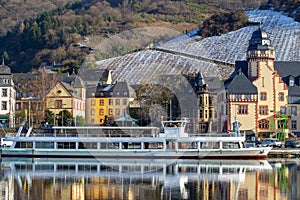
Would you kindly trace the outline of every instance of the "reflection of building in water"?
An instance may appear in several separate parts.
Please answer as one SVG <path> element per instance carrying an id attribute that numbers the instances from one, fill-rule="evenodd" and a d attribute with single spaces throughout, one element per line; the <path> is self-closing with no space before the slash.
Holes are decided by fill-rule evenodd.
<path id="1" fill-rule="evenodd" d="M 292 177 L 290 177 L 288 168 L 281 167 L 273 169 L 267 161 L 246 161 L 186 160 L 166 161 L 156 160 L 132 160 L 134 161 L 112 160 L 90 161 L 89 159 L 75 160 L 56 160 L 52 161 L 40 159 L 33 161 L 30 158 L 31 162 L 24 161 L 12 162 L 2 162 L 3 180 L 0 182 L 2 191 L 2 199 L 71 199 L 75 200 L 92 199 L 142 199 L 146 197 L 149 199 L 171 199 L 175 198 L 184 199 L 224 199 L 261 199 L 265 200 L 270 199 L 297 199 L 297 194 L 289 194 L 291 197 L 283 196 L 289 192 L 283 190 L 288 190 L 287 184 L 296 184 Z"/>
<path id="2" fill-rule="evenodd" d="M 14 200 L 14 178 L 12 174 L 6 177 L 4 177 L 1 169 L 0 174 L 1 172 L 0 178 L 1 176 L 0 183 L 0 199 L 10 200 Z"/>
<path id="3" fill-rule="evenodd" d="M 84 178 L 79 179 L 76 183 L 72 183 L 71 195 L 71 199 L 74 200 L 84 200 L 85 198 L 85 187 L 84 189 L 85 183 Z"/>

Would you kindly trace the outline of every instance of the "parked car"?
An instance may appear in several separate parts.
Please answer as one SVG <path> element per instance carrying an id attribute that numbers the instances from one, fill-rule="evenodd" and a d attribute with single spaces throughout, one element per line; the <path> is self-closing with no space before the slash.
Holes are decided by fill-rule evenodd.
<path id="1" fill-rule="evenodd" d="M 288 140 L 290 141 L 286 141 L 285 144 L 286 149 L 287 147 L 296 148 L 300 148 L 300 143 L 298 141 L 294 140 Z"/>
<path id="2" fill-rule="evenodd" d="M 11 147 L 13 145 L 13 141 L 7 140 L 5 138 L 1 138 L 0 142 L 0 146 L 3 147 Z"/>
<path id="3" fill-rule="evenodd" d="M 262 147 L 263 146 L 263 142 L 261 140 L 257 140 L 255 141 L 254 142 L 256 147 Z"/>
<path id="4" fill-rule="evenodd" d="M 265 138 L 263 142 L 262 141 L 262 146 L 276 147 L 280 147 L 281 148 L 283 146 L 282 141 L 281 143 L 278 139 L 272 138 Z"/>

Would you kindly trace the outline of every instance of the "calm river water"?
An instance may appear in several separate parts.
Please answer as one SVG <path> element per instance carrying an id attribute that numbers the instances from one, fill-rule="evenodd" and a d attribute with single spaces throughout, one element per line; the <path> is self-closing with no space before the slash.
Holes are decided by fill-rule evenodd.
<path id="1" fill-rule="evenodd" d="M 71 200 L 124 199 L 149 199 L 153 200 L 160 199 L 203 199 L 208 200 L 213 199 L 224 200 L 228 199 L 253 200 L 259 199 L 266 200 L 300 199 L 300 160 L 247 160 L 241 161 L 231 160 L 227 161 L 223 160 L 143 160 L 85 159 L 31 159 L 1 158 L 0 185 L 0 199 L 19 200 L 41 199 L 46 200 Z"/>

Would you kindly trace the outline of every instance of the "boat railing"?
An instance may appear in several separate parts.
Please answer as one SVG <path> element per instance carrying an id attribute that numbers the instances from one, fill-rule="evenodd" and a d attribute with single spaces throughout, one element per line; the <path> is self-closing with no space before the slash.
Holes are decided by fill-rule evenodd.
<path id="1" fill-rule="evenodd" d="M 155 137 L 155 135 L 151 134 L 123 134 L 117 133 L 113 134 L 97 133 L 98 134 L 90 133 L 54 133 L 43 133 L 39 134 L 32 134 L 28 137 L 85 137 L 83 138 L 90 137 Z"/>
<path id="2" fill-rule="evenodd" d="M 245 134 L 243 133 L 239 133 L 232 132 L 228 133 L 220 133 L 204 134 L 188 134 L 190 138 L 191 137 L 245 137 Z"/>

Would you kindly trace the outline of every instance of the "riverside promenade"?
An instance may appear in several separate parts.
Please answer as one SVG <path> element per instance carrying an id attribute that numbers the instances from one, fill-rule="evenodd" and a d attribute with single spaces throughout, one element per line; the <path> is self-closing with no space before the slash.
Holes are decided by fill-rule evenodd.
<path id="1" fill-rule="evenodd" d="M 283 148 L 274 148 L 269 152 L 268 157 L 269 158 L 300 158 L 300 149 L 298 148 L 294 149 L 290 148 L 289 149 Z"/>

